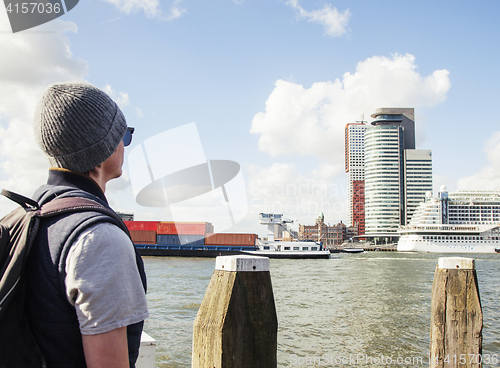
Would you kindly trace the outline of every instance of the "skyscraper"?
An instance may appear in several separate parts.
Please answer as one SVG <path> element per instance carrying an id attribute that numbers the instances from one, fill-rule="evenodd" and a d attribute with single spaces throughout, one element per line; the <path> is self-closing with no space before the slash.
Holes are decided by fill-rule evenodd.
<path id="1" fill-rule="evenodd" d="M 358 228 L 358 235 L 365 234 L 365 196 L 364 192 L 365 188 L 364 175 L 364 134 L 366 129 L 366 125 L 363 121 L 356 123 L 350 123 L 345 126 L 345 170 L 348 175 L 348 224 L 349 226 Z"/>
<path id="2" fill-rule="evenodd" d="M 414 108 L 379 108 L 372 116 L 375 120 L 369 125 L 350 124 L 346 125 L 346 171 L 348 175 L 349 197 L 349 225 L 354 219 L 355 213 L 354 208 L 356 201 L 361 201 L 354 188 L 363 177 L 364 195 L 364 216 L 357 214 L 364 219 L 365 234 L 372 237 L 391 238 L 396 238 L 399 226 L 407 224 L 419 203 L 425 199 L 425 193 L 432 190 L 432 159 L 430 150 L 415 150 L 415 131 Z M 362 143 L 362 149 L 351 150 L 353 143 L 350 136 L 356 133 L 356 128 L 364 132 Z M 352 164 L 357 163 L 364 163 L 354 170 Z M 355 155 L 360 151 L 363 156 L 363 161 Z"/>

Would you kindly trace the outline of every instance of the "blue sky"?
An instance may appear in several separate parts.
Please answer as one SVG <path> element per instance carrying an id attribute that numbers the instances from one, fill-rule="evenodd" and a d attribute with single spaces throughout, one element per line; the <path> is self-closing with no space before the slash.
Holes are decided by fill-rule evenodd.
<path id="1" fill-rule="evenodd" d="M 35 144 L 31 128 L 33 109 L 42 91 L 51 83 L 68 80 L 85 80 L 107 91 L 118 101 L 130 125 L 136 128 L 132 146 L 169 129 L 195 122 L 207 158 L 233 160 L 241 165 L 250 203 L 248 215 L 236 226 L 226 231 L 265 232 L 257 220 L 258 212 L 277 211 L 304 224 L 311 224 L 319 211 L 324 211 L 326 223 L 347 222 L 347 178 L 343 168 L 344 125 L 364 117 L 367 121 L 377 107 L 414 107 L 416 112 L 417 147 L 433 151 L 434 188 L 500 190 L 500 130 L 495 118 L 499 101 L 499 2 L 453 2 L 249 0 L 231 1 L 81 0 L 75 8 L 55 21 L 12 35 L 5 10 L 0 7 L 0 186 L 29 195 L 46 180 L 47 163 Z M 168 219 L 168 214 L 136 205 L 127 173 L 108 187 L 107 194 L 114 209 L 134 212 L 137 219 Z M 2 198 L 0 212 L 5 213 L 13 207 Z"/>

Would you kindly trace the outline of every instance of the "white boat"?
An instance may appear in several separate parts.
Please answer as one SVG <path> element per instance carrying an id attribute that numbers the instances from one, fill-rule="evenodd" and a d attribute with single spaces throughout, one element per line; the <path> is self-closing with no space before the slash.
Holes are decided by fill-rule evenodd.
<path id="1" fill-rule="evenodd" d="M 257 245 L 258 249 L 254 251 L 247 251 L 248 254 L 265 256 L 271 258 L 329 258 L 330 252 L 323 249 L 322 244 L 312 241 L 274 241 L 274 234 L 275 226 L 280 227 L 294 237 L 298 238 L 297 233 L 285 224 L 294 222 L 291 220 L 285 219 L 282 214 L 267 214 L 259 213 L 260 223 L 268 226 L 267 240 L 259 240 Z"/>
<path id="2" fill-rule="evenodd" d="M 443 253 L 495 253 L 497 248 L 500 248 L 500 191 L 458 191 L 448 193 L 443 186 L 435 199 L 431 194 L 427 194 L 425 202 L 421 203 L 408 225 L 400 227 L 399 231 L 400 237 L 397 248 L 398 251 L 409 251 Z"/>
<path id="3" fill-rule="evenodd" d="M 250 254 L 264 256 L 271 258 L 294 258 L 298 259 L 313 258 L 329 258 L 330 252 L 327 250 L 323 250 L 321 245 L 314 242 L 294 241 L 265 241 L 259 240 L 258 250 L 246 252 Z"/>

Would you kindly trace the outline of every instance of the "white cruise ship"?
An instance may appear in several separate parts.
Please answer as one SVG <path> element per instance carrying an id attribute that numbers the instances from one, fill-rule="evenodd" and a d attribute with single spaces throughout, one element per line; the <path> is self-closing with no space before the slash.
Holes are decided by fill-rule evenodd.
<path id="1" fill-rule="evenodd" d="M 476 191 L 458 191 L 449 193 L 442 186 L 437 198 L 432 198 L 432 193 L 427 193 L 426 200 L 420 204 L 408 225 L 399 227 L 400 238 L 397 247 L 397 251 L 410 251 L 444 253 L 489 253 L 500 252 L 500 192 Z"/>

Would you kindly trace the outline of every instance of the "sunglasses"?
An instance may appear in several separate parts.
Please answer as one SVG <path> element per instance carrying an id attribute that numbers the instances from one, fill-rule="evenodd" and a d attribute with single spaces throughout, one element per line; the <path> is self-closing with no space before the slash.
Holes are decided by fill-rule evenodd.
<path id="1" fill-rule="evenodd" d="M 124 145 L 125 146 L 131 145 L 130 144 L 132 140 L 132 135 L 135 129 L 132 127 L 127 127 L 127 130 L 123 138 L 122 138 Z"/>

